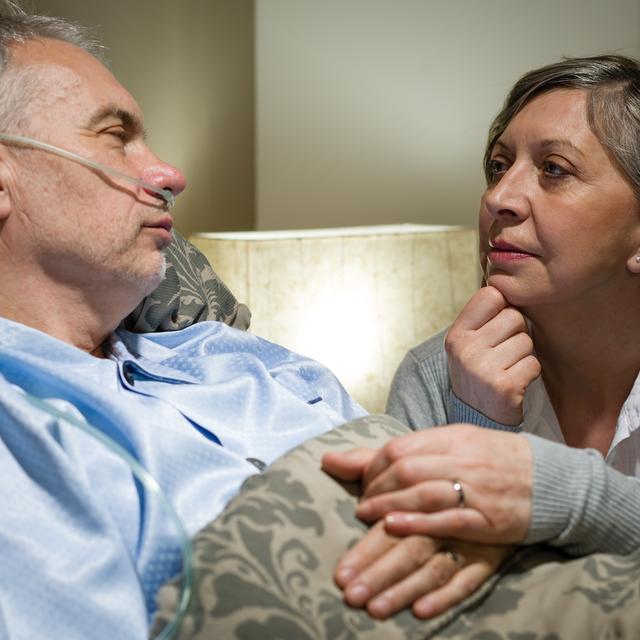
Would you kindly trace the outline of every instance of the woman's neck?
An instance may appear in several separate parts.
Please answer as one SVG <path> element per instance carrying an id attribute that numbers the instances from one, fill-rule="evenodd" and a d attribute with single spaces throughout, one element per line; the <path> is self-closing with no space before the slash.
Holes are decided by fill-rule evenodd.
<path id="1" fill-rule="evenodd" d="M 575 384 L 583 388 L 588 387 L 590 393 L 605 392 L 607 388 L 617 386 L 617 379 L 633 375 L 633 380 L 640 369 L 640 308 L 631 310 L 629 305 L 618 305 L 616 309 L 606 305 L 584 307 L 577 304 L 571 307 L 564 305 L 545 306 L 524 310 L 525 315 L 531 322 L 533 338 L 537 355 L 549 380 L 562 387 L 570 387 Z"/>
<path id="2" fill-rule="evenodd" d="M 627 300 L 620 304 L 557 305 L 527 309 L 525 313 L 531 322 L 536 354 L 542 366 L 543 380 L 567 443 L 573 446 L 593 446 L 605 454 L 615 431 L 618 416 L 640 370 L 640 343 L 638 327 L 640 308 Z"/>

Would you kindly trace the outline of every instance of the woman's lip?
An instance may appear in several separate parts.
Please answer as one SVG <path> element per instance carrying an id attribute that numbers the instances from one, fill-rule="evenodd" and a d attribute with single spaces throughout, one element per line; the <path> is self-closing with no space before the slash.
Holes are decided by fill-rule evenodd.
<path id="1" fill-rule="evenodd" d="M 498 238 L 494 239 L 489 241 L 489 252 L 503 252 L 523 255 L 528 256 L 539 257 L 537 254 L 529 250 Z"/>
<path id="2" fill-rule="evenodd" d="M 500 263 L 502 264 L 517 261 L 534 258 L 536 257 L 535 255 L 530 253 L 519 250 L 508 250 L 492 248 L 488 253 L 487 256 L 488 261 L 494 265 Z"/>
<path id="3" fill-rule="evenodd" d="M 526 253 L 532 255 L 536 255 L 531 252 L 505 241 L 496 239 L 489 242 L 490 250 L 508 251 L 520 253 Z"/>

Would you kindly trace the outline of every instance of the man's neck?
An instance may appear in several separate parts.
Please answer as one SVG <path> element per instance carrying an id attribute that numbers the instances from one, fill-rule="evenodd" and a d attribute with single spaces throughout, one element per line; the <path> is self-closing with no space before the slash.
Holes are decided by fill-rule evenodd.
<path id="1" fill-rule="evenodd" d="M 37 309 L 23 309 L 10 304 L 0 297 L 0 316 L 40 331 L 74 346 L 97 357 L 103 357 L 102 344 L 116 326 L 108 327 L 103 322 L 89 318 L 91 314 L 74 312 L 72 309 L 68 309 L 68 313 L 50 312 L 44 307 Z"/>
<path id="2" fill-rule="evenodd" d="M 24 277 L 12 278 L 12 283 L 4 282 L 0 290 L 0 316 L 36 329 L 98 357 L 104 357 L 102 345 L 106 339 L 115 329 L 123 318 L 139 303 L 139 299 L 121 294 L 107 292 L 104 287 L 97 287 L 95 292 L 84 292 L 50 282 L 45 283 Z"/>

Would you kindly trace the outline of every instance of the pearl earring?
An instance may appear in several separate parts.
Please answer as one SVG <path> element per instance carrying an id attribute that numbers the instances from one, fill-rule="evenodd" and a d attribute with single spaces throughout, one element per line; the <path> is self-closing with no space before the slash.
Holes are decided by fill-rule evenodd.
<path id="1" fill-rule="evenodd" d="M 636 263 L 640 263 L 640 255 L 636 255 L 635 258 Z"/>

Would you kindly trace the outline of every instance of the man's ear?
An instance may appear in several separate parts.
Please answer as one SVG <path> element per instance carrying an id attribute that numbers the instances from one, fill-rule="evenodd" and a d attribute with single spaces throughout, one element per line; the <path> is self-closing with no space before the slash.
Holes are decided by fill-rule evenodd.
<path id="1" fill-rule="evenodd" d="M 4 222 L 10 215 L 12 208 L 12 201 L 9 186 L 12 182 L 11 177 L 11 171 L 9 167 L 7 155 L 4 149 L 0 148 L 0 222 Z"/>

